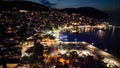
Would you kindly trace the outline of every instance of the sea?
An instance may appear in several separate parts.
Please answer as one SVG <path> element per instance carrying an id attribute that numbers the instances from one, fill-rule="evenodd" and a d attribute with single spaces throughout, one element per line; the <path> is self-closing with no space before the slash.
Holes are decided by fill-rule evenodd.
<path id="1" fill-rule="evenodd" d="M 71 33 L 68 31 L 63 31 L 61 32 L 61 36 L 65 36 L 65 38 L 59 39 L 64 42 L 66 41 L 68 42 L 75 41 L 73 42 L 83 41 L 87 42 L 98 48 L 106 51 L 111 54 L 120 59 L 120 28 L 116 27 L 113 27 L 113 28 L 105 30 L 95 29 L 84 29 L 79 31 L 81 32 Z"/>

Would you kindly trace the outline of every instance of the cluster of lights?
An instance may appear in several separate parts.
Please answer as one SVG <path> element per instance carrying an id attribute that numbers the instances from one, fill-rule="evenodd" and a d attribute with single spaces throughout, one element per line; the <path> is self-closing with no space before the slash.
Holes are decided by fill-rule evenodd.
<path id="1" fill-rule="evenodd" d="M 21 57 L 27 56 L 31 56 L 29 54 L 25 52 L 25 53 L 22 54 Z"/>
<path id="2" fill-rule="evenodd" d="M 19 10 L 19 12 L 24 13 L 25 12 L 29 12 L 26 10 Z"/>
<path id="3" fill-rule="evenodd" d="M 107 64 L 105 65 L 110 68 L 113 68 L 115 65 L 113 61 L 107 58 L 104 58 L 102 61 Z"/>
<path id="4" fill-rule="evenodd" d="M 83 50 L 82 53 L 83 54 L 86 56 L 90 55 L 90 52 L 86 50 Z"/>

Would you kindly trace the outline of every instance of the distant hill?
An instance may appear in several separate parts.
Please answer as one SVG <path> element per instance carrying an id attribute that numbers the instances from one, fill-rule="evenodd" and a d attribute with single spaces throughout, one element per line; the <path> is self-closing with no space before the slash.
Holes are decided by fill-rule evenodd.
<path id="1" fill-rule="evenodd" d="M 18 9 L 18 10 L 22 9 L 25 10 L 23 9 L 30 10 L 47 10 L 45 11 L 49 10 L 49 7 L 45 6 L 41 4 L 28 1 L 0 1 L 0 10 L 5 10 Z"/>
<path id="2" fill-rule="evenodd" d="M 18 10 L 22 9 L 31 10 L 40 10 L 43 11 L 41 10 L 49 11 L 50 9 L 54 9 L 47 6 L 37 3 L 36 3 L 29 1 L 0 1 L 0 10 L 15 10 L 13 9 Z M 90 7 L 81 7 L 79 8 L 68 8 L 59 10 L 55 9 L 54 8 L 55 11 L 66 12 L 69 14 L 74 13 L 81 14 L 81 15 L 90 17 L 95 18 L 99 18 L 97 19 L 102 18 L 106 18 L 109 16 L 107 14 L 97 9 Z"/>
<path id="3" fill-rule="evenodd" d="M 78 8 L 68 8 L 60 10 L 61 11 L 69 13 L 69 14 L 74 13 L 81 14 L 81 15 L 90 17 L 95 18 L 107 18 L 109 16 L 107 14 L 97 9 L 90 7 L 82 7 Z"/>

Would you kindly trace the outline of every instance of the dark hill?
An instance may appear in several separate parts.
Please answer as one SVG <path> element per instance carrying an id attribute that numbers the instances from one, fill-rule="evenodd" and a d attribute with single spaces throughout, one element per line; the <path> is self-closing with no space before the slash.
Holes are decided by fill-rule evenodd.
<path id="1" fill-rule="evenodd" d="M 49 10 L 49 7 L 42 5 L 41 4 L 28 1 L 0 1 L 0 10 L 5 10 L 18 9 L 19 10 L 20 9 L 33 10 Z"/>
<path id="2" fill-rule="evenodd" d="M 42 5 L 42 4 L 32 2 L 28 1 L 0 1 L 0 10 L 15 10 L 13 9 L 18 10 L 22 9 L 25 10 L 23 9 L 28 10 L 40 10 L 43 11 L 41 10 L 48 11 L 50 10 L 50 7 Z M 90 17 L 99 19 L 102 18 L 108 18 L 108 15 L 105 13 L 97 9 L 90 7 L 83 7 L 79 8 L 68 8 L 60 10 L 55 9 L 51 8 L 52 9 L 56 11 L 67 12 L 69 14 L 74 13 L 81 14 L 81 15 Z"/>
<path id="3" fill-rule="evenodd" d="M 60 10 L 61 11 L 69 13 L 69 14 L 74 13 L 81 14 L 81 15 L 90 17 L 95 18 L 108 18 L 108 15 L 105 13 L 97 9 L 90 7 L 83 7 L 79 8 L 68 8 Z"/>

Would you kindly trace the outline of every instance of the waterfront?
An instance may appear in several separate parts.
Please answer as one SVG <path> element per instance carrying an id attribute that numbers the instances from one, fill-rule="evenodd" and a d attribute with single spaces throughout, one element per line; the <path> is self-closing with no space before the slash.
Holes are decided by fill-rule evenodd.
<path id="1" fill-rule="evenodd" d="M 3 7 L 6 3 L 6 9 L 5 7 L 0 10 L 0 68 L 119 68 L 120 66 L 120 60 L 117 58 L 120 58 L 120 54 L 119 50 L 120 50 L 119 46 L 120 42 L 120 28 L 119 26 L 115 28 L 115 26 L 110 24 L 110 23 L 106 18 L 107 15 L 103 13 L 101 15 L 101 11 L 94 10 L 94 8 L 87 7 L 87 9 L 93 9 L 91 10 L 96 12 L 92 13 L 89 14 L 93 16 L 93 17 L 84 15 L 81 14 L 83 13 L 73 13 L 75 12 L 70 13 L 65 11 L 60 10 L 56 10 L 47 6 L 45 6 L 41 4 L 40 5 L 29 2 L 19 2 L 15 1 L 17 2 L 10 2 L 10 3 L 14 4 L 10 6 L 8 2 L 2 3 L 1 4 Z M 86 14 L 90 11 L 84 10 L 85 14 Z M 104 20 L 100 18 L 104 18 L 105 16 L 105 20 Z M 27 5 L 31 5 L 32 6 L 27 6 Z M 94 16 L 94 13 L 97 14 Z M 77 8 L 75 9 L 79 9 L 81 8 Z"/>
<path id="2" fill-rule="evenodd" d="M 119 40 L 120 36 L 120 28 L 114 28 L 110 30 L 104 30 L 106 31 L 102 30 L 88 30 L 87 32 L 83 31 L 80 33 L 74 33 L 70 34 L 69 32 L 63 32 L 63 35 L 67 35 L 67 38 L 66 38 L 68 42 L 69 41 L 85 41 L 91 44 L 95 44 L 93 45 L 103 50 L 105 50 L 110 53 L 119 58 L 120 58 L 120 51 L 118 50 L 120 50 L 119 46 L 120 42 L 119 43 L 120 39 Z M 61 38 L 62 41 L 66 41 L 66 40 L 62 40 Z"/>

